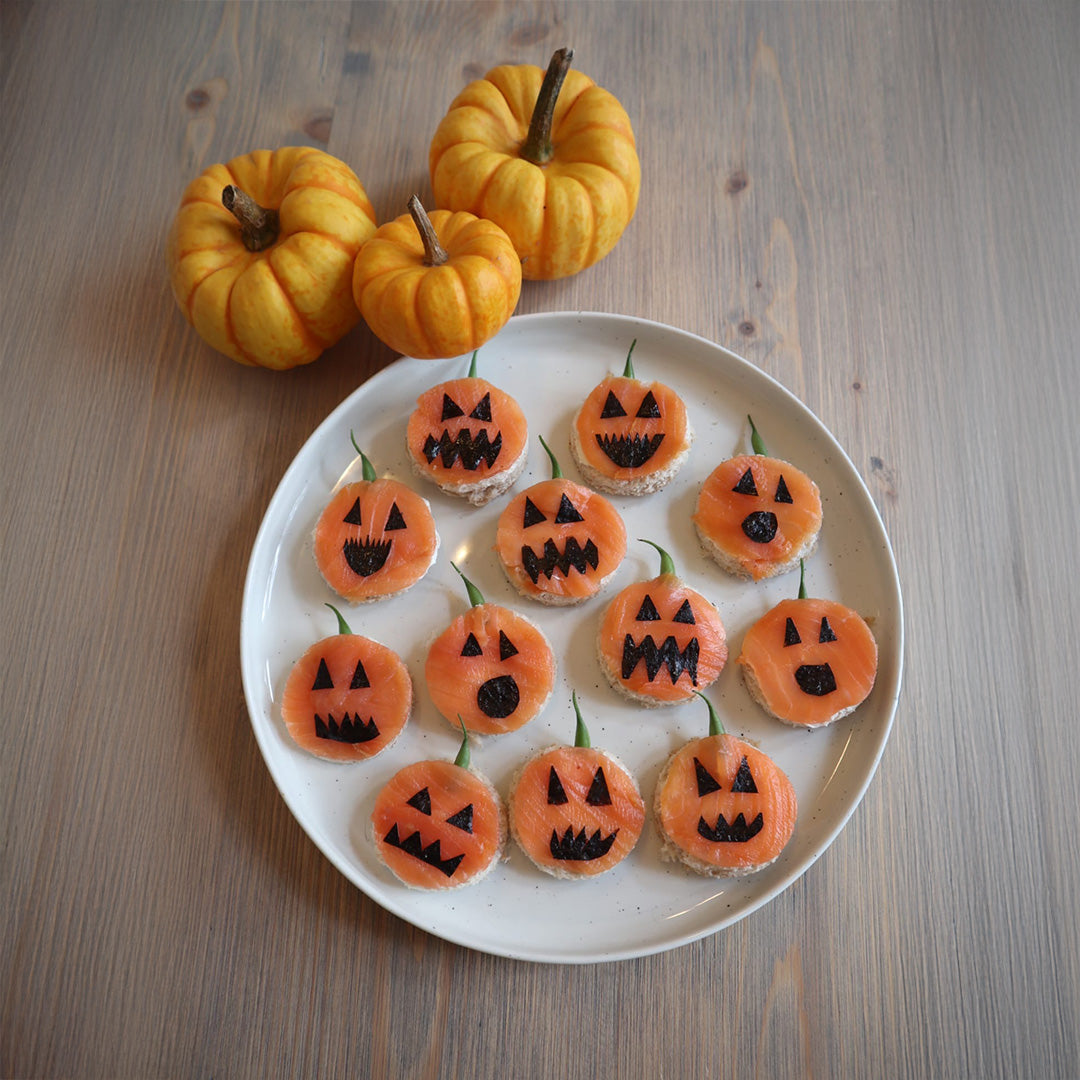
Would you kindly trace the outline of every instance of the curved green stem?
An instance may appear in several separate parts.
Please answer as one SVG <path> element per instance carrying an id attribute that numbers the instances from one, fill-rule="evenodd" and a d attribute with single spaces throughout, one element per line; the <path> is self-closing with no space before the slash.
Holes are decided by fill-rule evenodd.
<path id="1" fill-rule="evenodd" d="M 532 113 L 528 134 L 519 151 L 520 157 L 536 165 L 545 165 L 554 154 L 551 132 L 554 112 L 557 99 L 574 55 L 573 48 L 561 48 L 554 53 L 550 61 Z"/>
<path id="2" fill-rule="evenodd" d="M 377 479 L 377 475 L 372 464 L 358 445 L 352 431 L 350 429 L 350 439 L 354 448 L 360 456 L 362 461 L 362 476 L 364 481 L 370 482 Z"/>
<path id="3" fill-rule="evenodd" d="M 550 459 L 552 467 L 552 479 L 561 479 L 563 475 L 557 459 L 552 451 L 542 436 L 538 436 L 543 447 Z"/>
<path id="4" fill-rule="evenodd" d="M 751 416 L 747 415 L 751 428 L 751 441 L 754 453 L 763 456 L 769 456 L 764 442 L 759 434 Z"/>
<path id="5" fill-rule="evenodd" d="M 711 702 L 701 691 L 693 690 L 695 694 L 704 700 L 708 708 L 709 714 L 709 735 L 711 736 L 727 734 Z"/>
<path id="6" fill-rule="evenodd" d="M 637 538 L 642 542 L 646 543 L 655 548 L 659 553 L 661 558 L 660 563 L 660 575 L 670 574 L 674 576 L 675 572 L 674 562 L 668 552 L 657 544 L 645 538 Z"/>
<path id="7" fill-rule="evenodd" d="M 572 691 L 572 702 L 576 716 L 576 726 L 574 746 L 584 748 L 591 748 L 591 740 L 587 729 L 583 720 L 576 696 L 576 691 Z"/>
<path id="8" fill-rule="evenodd" d="M 477 361 L 478 349 L 473 352 L 467 377 L 472 378 L 477 377 Z"/>
<path id="9" fill-rule="evenodd" d="M 451 560 L 450 566 L 459 574 L 465 584 L 470 602 L 473 607 L 479 606 L 485 603 L 485 599 L 479 590 L 463 573 Z"/>
<path id="10" fill-rule="evenodd" d="M 334 612 L 338 619 L 339 633 L 342 634 L 351 635 L 352 631 L 348 624 L 339 610 L 333 604 L 325 603 L 327 607 Z"/>
<path id="11" fill-rule="evenodd" d="M 634 379 L 636 377 L 634 371 L 631 357 L 637 342 L 636 337 L 632 342 L 628 352 L 624 369 L 623 377 Z"/>
<path id="12" fill-rule="evenodd" d="M 807 594 L 805 584 L 805 567 L 804 560 L 800 558 L 800 581 L 798 595 L 798 599 L 807 599 Z"/>
<path id="13" fill-rule="evenodd" d="M 468 738 L 468 733 L 465 727 L 462 717 L 458 713 L 458 718 L 461 728 L 463 737 L 462 742 L 454 762 L 456 766 L 467 769 L 470 767 L 470 754 Z"/>

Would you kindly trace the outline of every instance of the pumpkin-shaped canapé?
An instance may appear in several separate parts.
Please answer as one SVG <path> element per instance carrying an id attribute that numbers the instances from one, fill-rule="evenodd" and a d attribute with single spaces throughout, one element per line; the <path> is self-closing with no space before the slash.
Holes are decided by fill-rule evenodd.
<path id="1" fill-rule="evenodd" d="M 663 856 L 679 860 L 698 873 L 713 876 L 741 876 L 761 869 L 776 860 L 793 834 L 797 815 L 797 798 L 789 778 L 769 756 L 751 744 L 725 733 L 711 704 L 705 699 L 710 711 L 710 735 L 690 741 L 672 755 L 662 769 L 654 795 L 653 816 L 663 842 Z"/>
<path id="2" fill-rule="evenodd" d="M 173 293 L 184 316 L 212 347 L 241 363 L 282 370 L 310 362 L 357 324 L 360 316 L 352 294 L 353 263 L 362 244 L 375 232 L 375 211 L 355 174 L 343 162 L 311 147 L 287 147 L 272 152 L 260 150 L 208 168 L 187 186 L 168 236 L 167 259 Z"/>
<path id="3" fill-rule="evenodd" d="M 626 551 L 626 532 L 622 518 L 607 499 L 588 488 L 563 477 L 558 462 L 545 441 L 540 440 L 551 461 L 552 479 L 538 482 L 513 498 L 499 517 L 496 538 L 496 552 L 510 582 L 524 595 L 551 605 L 577 604 L 597 594 L 621 563 Z"/>
<path id="4" fill-rule="evenodd" d="M 591 877 L 610 870 L 629 854 L 639 839 L 646 811 L 635 779 L 613 755 L 592 747 L 575 695 L 572 699 L 577 721 L 574 746 L 554 746 L 531 757 L 515 776 L 508 802 L 511 833 L 530 860 L 542 871 L 561 878 Z"/>
<path id="5" fill-rule="evenodd" d="M 604 673 L 615 690 L 646 706 L 662 706 L 690 700 L 695 690 L 710 685 L 724 668 L 728 653 L 725 630 L 716 606 L 677 577 L 670 555 L 647 540 L 661 555 L 660 574 L 655 578 L 625 586 L 611 601 L 602 618 L 597 642 L 598 656 Z"/>
<path id="6" fill-rule="evenodd" d="M 524 617 L 503 606 L 486 602 L 477 588 L 462 574 L 471 604 L 470 610 L 458 617 L 433 641 L 425 663 L 425 680 L 432 698 L 440 713 L 451 723 L 462 722 L 468 730 L 484 734 L 498 734 L 518 729 L 541 712 L 553 689 L 557 665 L 550 645 L 541 630 Z"/>
<path id="7" fill-rule="evenodd" d="M 521 284 L 521 267 L 510 240 L 499 226 L 467 212 L 433 211 L 429 218 L 415 195 L 409 201 L 409 212 L 380 227 L 361 249 L 355 263 L 352 285 L 355 301 L 370 329 L 382 342 L 398 352 L 421 359 L 448 358 L 470 353 L 495 335 L 506 323 L 518 301 Z"/>
<path id="8" fill-rule="evenodd" d="M 355 603 L 370 602 L 400 593 L 419 581 L 434 562 L 440 541 L 428 502 L 401 481 L 377 477 L 372 464 L 353 441 L 362 462 L 362 480 L 344 484 L 334 493 L 315 526 L 313 546 L 316 563 L 328 585 L 343 597 Z"/>
<path id="9" fill-rule="evenodd" d="M 398 737 L 410 715 L 413 700 L 411 679 L 403 662 L 390 648 L 369 638 L 353 634 L 342 615 L 331 606 L 338 618 L 339 634 L 317 641 L 296 661 L 286 681 L 281 700 L 282 718 L 289 734 L 299 747 L 321 758 L 342 762 L 364 760 L 384 750 Z"/>
<path id="10" fill-rule="evenodd" d="M 595 263 L 614 247 L 636 210 L 640 185 L 640 168 L 633 131 L 625 110 L 613 95 L 570 67 L 573 50 L 559 49 L 552 58 L 547 73 L 532 65 L 501 65 L 467 86 L 454 100 L 433 137 L 429 157 L 432 186 L 437 206 L 470 212 L 499 224 L 506 231 L 521 259 L 525 279 L 551 279 L 569 276 Z"/>
<path id="11" fill-rule="evenodd" d="M 635 377 L 632 358 L 636 340 L 629 347 L 623 374 L 606 376 L 588 395 L 571 426 L 571 451 L 585 481 L 596 489 L 614 494 L 643 495 L 659 490 L 674 477 L 688 454 L 694 435 L 683 400 L 674 390 L 659 382 L 646 382 Z"/>
<path id="12" fill-rule="evenodd" d="M 407 424 L 407 445 L 414 470 L 449 494 L 465 497 L 474 505 L 483 505 L 509 488 L 520 475 L 526 463 L 527 421 L 519 405 L 511 396 L 476 374 L 477 354 L 474 350 L 467 377 L 443 381 L 421 394 Z"/>

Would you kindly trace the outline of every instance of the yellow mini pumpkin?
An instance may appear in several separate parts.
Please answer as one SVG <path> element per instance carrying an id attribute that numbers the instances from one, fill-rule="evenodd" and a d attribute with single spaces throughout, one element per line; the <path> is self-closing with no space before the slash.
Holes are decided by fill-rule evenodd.
<path id="1" fill-rule="evenodd" d="M 272 151 L 260 150 L 208 168 L 187 186 L 168 237 L 167 259 L 173 293 L 185 317 L 212 347 L 243 364 L 282 370 L 311 362 L 358 323 L 360 317 L 351 292 L 352 266 L 359 248 L 375 231 L 375 210 L 354 172 L 341 161 L 312 147 L 287 147 Z"/>
<path id="2" fill-rule="evenodd" d="M 577 273 L 599 260 L 613 248 L 636 211 L 640 185 L 640 165 L 630 121 L 620 102 L 585 75 L 569 69 L 574 50 L 560 49 L 554 55 L 546 73 L 535 65 L 501 65 L 470 84 L 457 96 L 437 129 L 429 153 L 430 176 L 437 206 L 468 211 L 497 223 L 508 233 L 521 260 L 523 276 L 529 280 L 562 278 Z"/>
<path id="3" fill-rule="evenodd" d="M 450 358 L 474 351 L 496 334 L 508 320 L 518 302 L 521 286 L 521 265 L 507 234 L 497 225 L 466 212 L 434 211 L 429 217 L 415 194 L 409 201 L 409 212 L 381 226 L 358 254 L 353 273 L 353 296 L 371 331 L 391 349 L 421 359 Z"/>

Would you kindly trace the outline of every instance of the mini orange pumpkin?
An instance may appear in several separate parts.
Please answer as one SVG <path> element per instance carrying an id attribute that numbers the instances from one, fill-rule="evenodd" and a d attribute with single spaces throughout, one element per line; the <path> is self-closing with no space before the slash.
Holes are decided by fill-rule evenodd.
<path id="1" fill-rule="evenodd" d="M 389 347 L 408 356 L 424 359 L 455 357 L 477 349 L 503 328 L 519 300 L 522 268 L 509 239 L 498 225 L 467 212 L 433 211 L 429 218 L 415 194 L 409 200 L 409 213 L 381 226 L 362 248 L 355 262 L 352 285 L 355 301 L 372 332 Z"/>
<path id="2" fill-rule="evenodd" d="M 309 363 L 356 325 L 360 317 L 351 289 L 354 258 L 362 245 L 375 231 L 375 211 L 356 175 L 341 161 L 312 147 L 285 147 L 272 152 L 261 150 L 210 167 L 188 185 L 168 235 L 167 258 L 172 291 L 183 314 L 209 345 L 240 363 L 278 369 Z"/>
<path id="3" fill-rule="evenodd" d="M 793 834 L 797 815 L 797 798 L 788 776 L 764 753 L 749 743 L 725 733 L 712 704 L 701 695 L 707 703 L 710 717 L 709 736 L 690 741 L 672 755 L 662 769 L 654 795 L 653 814 L 664 845 L 662 854 L 669 859 L 678 859 L 698 873 L 713 876 L 739 876 L 757 871 L 775 861 Z"/>

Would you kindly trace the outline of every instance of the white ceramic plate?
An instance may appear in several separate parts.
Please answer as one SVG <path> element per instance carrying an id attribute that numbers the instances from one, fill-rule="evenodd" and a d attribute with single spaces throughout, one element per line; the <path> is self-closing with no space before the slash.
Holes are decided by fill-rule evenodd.
<path id="1" fill-rule="evenodd" d="M 900 588 L 890 545 L 870 495 L 841 447 L 808 409 L 767 374 L 709 341 L 655 322 L 601 313 L 552 313 L 516 317 L 479 352 L 479 373 L 518 398 L 530 425 L 529 463 L 513 492 L 551 474 L 537 435 L 544 434 L 569 478 L 579 478 L 568 448 L 571 419 L 583 398 L 607 372 L 621 373 L 632 340 L 636 376 L 666 382 L 684 396 L 697 436 L 689 459 L 666 490 L 644 498 L 612 498 L 628 526 L 629 554 L 605 592 L 582 606 L 553 609 L 521 598 L 508 584 L 492 550 L 497 519 L 511 492 L 478 509 L 412 476 L 405 447 L 405 424 L 419 394 L 437 382 L 467 374 L 469 356 L 447 361 L 399 360 L 364 383 L 319 426 L 287 470 L 267 510 L 250 558 L 242 607 L 241 652 L 243 683 L 255 734 L 275 783 L 301 826 L 341 872 L 381 906 L 434 935 L 491 954 L 558 963 L 596 962 L 639 956 L 679 946 L 732 924 L 787 888 L 828 847 L 863 796 L 889 735 L 900 685 L 903 631 Z M 594 745 L 614 752 L 633 770 L 649 805 L 661 764 L 683 741 L 707 732 L 707 711 L 701 701 L 657 709 L 636 708 L 611 690 L 597 667 L 593 643 L 606 600 L 629 582 L 656 575 L 659 557 L 637 537 L 648 537 L 671 552 L 680 576 L 718 605 L 728 633 L 731 658 L 709 693 L 728 731 L 759 744 L 792 778 L 800 804 L 796 832 L 778 861 L 752 877 L 709 880 L 659 858 L 659 839 L 650 820 L 632 854 L 613 870 L 591 881 L 561 882 L 537 871 L 512 842 L 508 859 L 477 885 L 437 895 L 401 886 L 376 858 L 367 825 L 375 794 L 394 772 L 413 759 L 454 757 L 460 738 L 435 709 L 423 682 L 427 645 L 468 603 L 452 558 L 490 600 L 521 609 L 548 634 L 560 665 L 555 691 L 541 715 L 516 732 L 473 741 L 473 765 L 490 777 L 504 796 L 516 766 L 537 749 L 573 739 L 572 689 L 576 689 Z M 773 604 L 798 592 L 798 572 L 755 585 L 732 579 L 702 555 L 690 519 L 699 488 L 717 462 L 749 448 L 746 415 L 751 413 L 773 455 L 794 462 L 818 481 L 825 515 L 821 541 L 808 567 L 808 592 L 840 600 L 868 617 L 878 641 L 881 665 L 873 694 L 855 713 L 825 729 L 808 733 L 771 720 L 751 701 L 734 662 L 746 629 Z M 338 630 L 326 601 L 339 604 L 354 630 L 396 649 L 413 677 L 417 705 L 398 742 L 368 762 L 338 766 L 298 750 L 280 721 L 279 699 L 291 665 L 311 643 Z M 350 429 L 379 473 L 413 483 L 431 502 L 441 539 L 437 563 L 413 589 L 395 598 L 362 606 L 343 605 L 325 585 L 314 563 L 309 536 L 334 487 L 360 477 Z"/>

